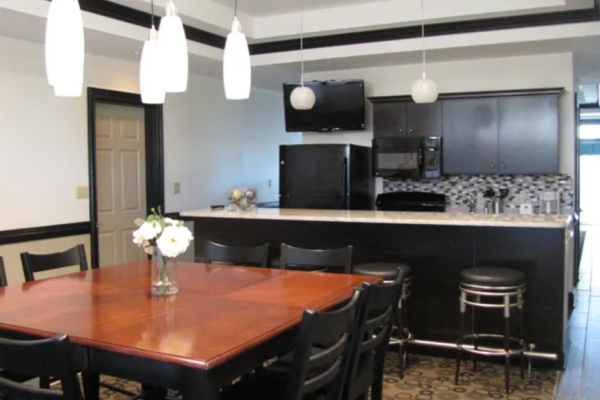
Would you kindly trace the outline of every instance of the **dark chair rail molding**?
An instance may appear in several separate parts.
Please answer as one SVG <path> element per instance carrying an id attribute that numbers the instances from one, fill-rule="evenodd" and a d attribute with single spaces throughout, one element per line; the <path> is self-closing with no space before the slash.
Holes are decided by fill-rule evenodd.
<path id="1" fill-rule="evenodd" d="M 4 231 L 0 231 L 0 245 L 6 245 L 34 241 L 90 234 L 91 232 L 90 221 L 81 222 L 57 225 L 36 227 Z"/>
<path id="2" fill-rule="evenodd" d="M 543 26 L 600 21 L 600 0 L 594 0 L 594 7 L 585 9 L 512 16 L 484 19 L 451 22 L 425 25 L 426 36 L 441 36 L 446 35 Z M 312 37 L 304 39 L 304 47 L 309 49 L 407 39 L 420 37 L 421 33 L 420 26 L 403 27 Z M 104 0 L 79 0 L 82 10 L 124 22 L 148 28 L 151 17 L 149 13 Z M 300 50 L 300 39 L 287 40 L 250 44 L 250 54 L 255 55 Z M 188 39 L 197 42 L 223 49 L 225 45 L 226 37 L 186 25 L 185 30 Z M 155 16 L 155 22 L 158 26 L 159 18 Z"/>

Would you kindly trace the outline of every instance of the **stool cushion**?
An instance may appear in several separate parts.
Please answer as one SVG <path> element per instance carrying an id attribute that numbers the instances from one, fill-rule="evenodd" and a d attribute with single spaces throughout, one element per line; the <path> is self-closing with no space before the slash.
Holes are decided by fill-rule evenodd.
<path id="1" fill-rule="evenodd" d="M 390 281 L 395 279 L 398 274 L 398 270 L 402 270 L 405 276 L 406 277 L 410 276 L 411 272 L 410 266 L 400 263 L 367 263 L 355 265 L 352 271 L 354 274 L 361 275 L 375 276 L 380 277 L 384 280 Z"/>
<path id="2" fill-rule="evenodd" d="M 460 279 L 462 283 L 472 284 L 484 286 L 498 287 L 507 286 L 519 286 L 526 283 L 525 275 L 520 271 L 508 268 L 490 267 L 479 267 L 461 270 Z"/>

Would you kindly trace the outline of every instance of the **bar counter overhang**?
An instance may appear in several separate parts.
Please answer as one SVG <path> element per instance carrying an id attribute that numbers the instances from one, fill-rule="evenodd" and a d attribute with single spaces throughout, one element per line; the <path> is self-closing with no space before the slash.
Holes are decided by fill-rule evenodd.
<path id="1" fill-rule="evenodd" d="M 557 356 L 540 358 L 537 362 L 549 367 L 562 368 L 569 345 L 568 335 L 569 297 L 573 284 L 573 264 L 572 217 L 567 215 L 541 215 L 426 213 L 335 210 L 259 209 L 251 212 L 228 212 L 224 210 L 204 210 L 181 212 L 181 216 L 194 218 L 196 261 L 205 262 L 205 244 L 207 240 L 234 246 L 245 246 L 269 243 L 271 247 L 269 255 L 270 259 L 278 257 L 280 243 L 309 248 L 333 248 L 348 245 L 354 246 L 353 265 L 368 262 L 401 262 L 412 266 L 413 280 L 412 295 L 408 303 L 408 326 L 417 341 L 455 343 L 459 325 L 459 302 L 458 278 L 461 270 L 475 266 L 496 266 L 514 268 L 524 272 L 527 279 L 527 291 L 525 295 L 525 342 L 534 344 L 536 352 Z M 503 316 L 495 311 L 477 312 L 477 327 L 480 332 L 502 332 Z M 411 351 L 451 356 L 450 347 L 411 346 Z"/>

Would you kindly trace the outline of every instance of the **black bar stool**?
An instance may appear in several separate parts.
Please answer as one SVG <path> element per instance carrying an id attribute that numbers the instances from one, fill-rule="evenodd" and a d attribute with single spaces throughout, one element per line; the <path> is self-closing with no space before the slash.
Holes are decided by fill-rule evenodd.
<path id="1" fill-rule="evenodd" d="M 390 344 L 399 345 L 399 371 L 400 379 L 403 379 L 405 367 L 408 367 L 408 349 L 407 342 L 412 339 L 412 335 L 406 327 L 407 319 L 407 308 L 405 302 L 411 295 L 410 287 L 412 283 L 411 267 L 405 264 L 399 263 L 368 263 L 355 265 L 352 271 L 352 274 L 374 276 L 381 277 L 386 282 L 393 282 L 400 271 L 404 274 L 404 279 L 401 297 L 398 307 L 401 311 L 397 313 L 396 324 L 396 335 L 390 339 Z"/>
<path id="2" fill-rule="evenodd" d="M 524 379 L 525 360 L 524 355 L 526 348 L 523 331 L 523 310 L 524 300 L 523 295 L 525 291 L 526 283 L 525 275 L 521 272 L 513 269 L 489 267 L 479 267 L 461 270 L 459 285 L 461 294 L 460 299 L 460 329 L 457 343 L 458 347 L 456 365 L 455 385 L 459 383 L 460 366 L 463 350 L 473 355 L 496 356 L 505 357 L 505 388 L 507 395 L 509 392 L 510 356 L 521 355 L 521 375 Z M 503 310 L 505 325 L 503 334 L 475 333 L 475 311 L 476 307 Z M 518 326 L 519 338 L 511 337 L 510 332 L 511 308 L 517 308 L 519 312 Z M 502 339 L 504 348 L 478 346 L 478 339 L 487 339 Z M 465 322 L 467 306 L 472 306 L 472 334 L 465 334 Z M 472 342 L 472 346 L 465 346 L 465 341 Z M 511 350 L 511 342 L 516 344 Z"/>

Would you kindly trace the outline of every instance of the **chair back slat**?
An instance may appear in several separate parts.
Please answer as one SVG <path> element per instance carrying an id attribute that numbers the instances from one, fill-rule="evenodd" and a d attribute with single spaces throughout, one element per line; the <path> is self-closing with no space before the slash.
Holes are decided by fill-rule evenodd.
<path id="1" fill-rule="evenodd" d="M 0 256 L 0 287 L 4 287 L 8 285 L 6 274 L 5 266 L 4 261 L 2 256 Z"/>
<path id="2" fill-rule="evenodd" d="M 290 378 L 287 388 L 286 400 L 300 400 L 306 395 L 318 394 L 329 400 L 338 400 L 343 387 L 345 372 L 349 362 L 358 313 L 361 302 L 362 289 L 355 289 L 353 296 L 345 305 L 333 311 L 321 312 L 310 310 L 305 311 L 302 320 L 292 363 Z"/>
<path id="3" fill-rule="evenodd" d="M 55 400 L 59 399 L 70 400 L 82 400 L 82 396 L 73 359 L 72 346 L 66 335 L 59 335 L 50 339 L 27 341 L 0 338 L 0 368 L 10 372 L 30 376 L 56 377 L 61 383 L 62 391 L 40 389 L 2 377 L 0 379 L 0 393 L 6 396 L 22 399 L 39 400 Z"/>
<path id="4" fill-rule="evenodd" d="M 325 272 L 349 274 L 351 272 L 352 246 L 347 246 L 342 248 L 321 250 L 305 249 L 295 247 L 285 244 L 281 244 L 281 256 L 280 269 L 307 271 L 314 272 Z"/>
<path id="5" fill-rule="evenodd" d="M 402 292 L 404 276 L 400 271 L 395 280 L 390 283 L 374 284 L 368 283 L 364 284 L 365 295 L 357 322 L 356 334 L 354 338 L 355 342 L 352 346 L 353 351 L 347 372 L 344 388 L 344 392 L 348 398 L 356 398 L 367 394 L 375 379 L 383 379 L 383 370 L 387 349 Z"/>
<path id="6" fill-rule="evenodd" d="M 251 247 L 241 247 L 227 246 L 208 241 L 206 242 L 206 255 L 207 263 L 241 266 L 258 267 L 266 267 L 267 265 L 269 245 L 267 244 Z"/>
<path id="7" fill-rule="evenodd" d="M 84 271 L 88 269 L 87 260 L 84 246 L 80 244 L 73 248 L 63 252 L 48 254 L 33 254 L 26 252 L 21 254 L 21 259 L 26 282 L 30 282 L 35 280 L 34 273 L 41 272 L 77 265 L 80 267 L 80 271 Z"/>

